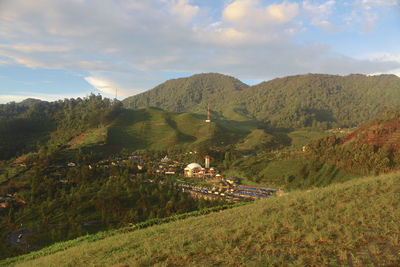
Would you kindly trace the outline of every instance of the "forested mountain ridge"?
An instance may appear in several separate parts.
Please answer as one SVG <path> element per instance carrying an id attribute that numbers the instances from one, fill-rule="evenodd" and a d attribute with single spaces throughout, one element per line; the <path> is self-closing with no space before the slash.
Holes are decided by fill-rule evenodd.
<path id="1" fill-rule="evenodd" d="M 322 123 L 338 127 L 354 127 L 366 122 L 378 116 L 384 107 L 396 107 L 400 101 L 400 78 L 394 75 L 365 76 L 358 74 L 343 76 L 320 74 L 307 74 L 275 79 L 252 87 L 245 91 L 242 98 L 246 100 L 246 106 L 250 114 L 260 120 L 268 120 L 277 125 L 282 126 L 292 125 L 292 127 L 311 126 Z"/>
<path id="2" fill-rule="evenodd" d="M 213 107 L 213 112 L 224 111 L 230 103 L 234 102 L 239 93 L 249 87 L 237 79 L 229 76 L 215 73 L 207 73 L 205 74 L 199 74 L 186 78 L 172 79 L 165 82 L 146 92 L 127 98 L 123 101 L 124 106 L 135 109 L 144 106 L 155 107 L 174 112 L 185 112 L 206 113 L 208 103 Z"/>
<path id="3" fill-rule="evenodd" d="M 250 87 L 231 77 L 218 74 L 199 74 L 187 78 L 177 79 L 168 81 L 146 92 L 123 100 L 124 106 L 130 108 L 136 108 L 140 106 L 152 106 L 175 112 L 192 112 L 205 114 L 207 104 L 210 103 L 213 112 L 222 118 L 237 120 L 255 119 L 274 127 L 296 128 L 310 126 L 323 128 L 340 127 L 351 127 L 358 126 L 378 116 L 384 107 L 394 108 L 400 104 L 400 78 L 394 75 L 367 76 L 358 74 L 344 76 L 321 74 L 308 74 L 279 78 Z M 231 87 L 221 85 L 230 83 Z"/>
<path id="4" fill-rule="evenodd" d="M 103 99 L 100 95 L 93 94 L 85 98 L 59 100 L 55 102 L 47 102 L 28 99 L 20 103 L 11 102 L 0 106 L 0 151 L 1 149 L 0 159 L 7 159 L 14 156 L 36 150 L 39 145 L 63 145 L 74 137 L 89 129 L 109 122 L 118 115 L 122 108 L 121 102 L 117 101 L 111 101 L 107 98 Z"/>

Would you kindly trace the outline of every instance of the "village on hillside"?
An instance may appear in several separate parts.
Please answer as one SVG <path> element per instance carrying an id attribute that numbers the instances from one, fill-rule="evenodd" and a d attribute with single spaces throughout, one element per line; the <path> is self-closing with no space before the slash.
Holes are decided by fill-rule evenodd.
<path id="1" fill-rule="evenodd" d="M 219 172 L 216 167 L 211 166 L 212 158 L 208 155 L 204 156 L 204 166 L 197 162 L 186 162 L 194 157 L 200 159 L 198 151 L 190 151 L 181 153 L 184 155 L 174 155 L 174 159 L 170 158 L 166 155 L 160 158 L 149 157 L 146 155 L 123 153 L 118 154 L 90 163 L 84 162 L 78 163 L 73 161 L 53 163 L 45 167 L 48 175 L 61 184 L 74 183 L 65 176 L 70 168 L 80 168 L 86 166 L 88 169 L 99 168 L 105 169 L 109 179 L 113 179 L 115 175 L 110 169 L 122 167 L 128 167 L 134 170 L 129 175 L 132 180 L 139 174 L 146 174 L 150 175 L 143 181 L 153 183 L 156 181 L 163 185 L 166 177 L 173 182 L 177 188 L 197 198 L 212 199 L 219 199 L 231 202 L 239 202 L 245 200 L 268 198 L 275 194 L 280 194 L 284 191 L 278 189 L 245 185 L 241 184 L 239 179 L 231 177 L 226 177 Z M 0 208 L 7 208 L 12 201 L 15 204 L 22 205 L 26 202 L 18 197 L 18 192 L 8 192 L 5 196 L 0 195 Z M 15 159 L 13 166 L 23 172 L 37 163 L 30 163 L 22 157 Z M 206 123 L 211 123 L 210 112 L 210 107 L 208 104 Z"/>
<path id="2" fill-rule="evenodd" d="M 114 178 L 110 169 L 125 166 L 133 166 L 137 169 L 137 173 L 130 173 L 132 179 L 138 174 L 148 173 L 155 177 L 159 178 L 161 185 L 164 177 L 172 178 L 176 187 L 185 192 L 190 193 L 193 197 L 209 199 L 222 199 L 231 202 L 237 202 L 245 200 L 268 198 L 274 194 L 279 194 L 283 191 L 277 189 L 264 187 L 258 187 L 240 184 L 238 178 L 226 177 L 218 172 L 216 168 L 211 166 L 211 156 L 205 156 L 204 161 L 204 167 L 200 164 L 196 162 L 187 163 L 180 161 L 171 159 L 165 156 L 158 160 L 151 160 L 139 155 L 131 155 L 124 157 L 116 154 L 115 156 L 103 159 L 91 164 L 86 164 L 89 169 L 96 168 L 104 168 L 108 170 L 110 179 Z M 83 167 L 73 161 L 48 167 L 49 175 L 54 177 L 60 184 L 66 184 L 74 182 L 60 175 L 62 169 L 76 168 Z M 18 192 L 12 192 L 0 197 L 0 208 L 6 208 L 11 201 L 23 206 L 26 202 L 18 198 Z M 31 167 L 25 163 L 16 161 L 14 165 L 21 170 Z M 147 179 L 146 182 L 155 182 L 155 179 Z M 197 154 L 195 150 L 186 154 Z"/>

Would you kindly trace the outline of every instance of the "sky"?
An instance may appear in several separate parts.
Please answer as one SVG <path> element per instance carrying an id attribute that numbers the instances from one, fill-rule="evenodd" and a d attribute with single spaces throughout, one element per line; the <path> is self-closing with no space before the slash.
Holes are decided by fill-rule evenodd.
<path id="1" fill-rule="evenodd" d="M 323 73 L 343 75 L 358 73 L 369 75 L 384 74 L 394 74 L 400 76 L 400 0 L 350 0 L 346 1 L 288 0 L 281 1 L 253 0 L 27 0 L 0 0 L 0 103 L 17 102 L 29 97 L 51 101 L 67 98 L 84 97 L 91 93 L 99 94 L 109 97 L 121 99 L 146 91 L 169 79 L 189 76 L 196 73 L 216 72 L 233 76 L 250 85 L 278 77 L 309 73 Z"/>

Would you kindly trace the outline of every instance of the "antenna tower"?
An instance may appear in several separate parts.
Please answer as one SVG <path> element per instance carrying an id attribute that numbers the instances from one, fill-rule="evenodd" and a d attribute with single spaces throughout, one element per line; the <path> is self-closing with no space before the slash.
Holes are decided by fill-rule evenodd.
<path id="1" fill-rule="evenodd" d="M 206 122 L 211 122 L 210 119 L 210 106 L 208 103 L 208 107 L 207 118 Z"/>

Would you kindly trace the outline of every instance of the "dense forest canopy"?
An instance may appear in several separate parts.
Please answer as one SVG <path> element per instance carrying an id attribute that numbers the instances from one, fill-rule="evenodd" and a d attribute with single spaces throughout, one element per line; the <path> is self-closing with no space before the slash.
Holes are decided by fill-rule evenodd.
<path id="1" fill-rule="evenodd" d="M 86 129 L 107 123 L 120 113 L 122 107 L 122 103 L 118 101 L 113 101 L 107 98 L 103 99 L 101 95 L 97 95 L 91 94 L 90 96 L 83 98 L 59 100 L 55 102 L 51 102 L 28 100 L 18 103 L 13 102 L 6 104 L 0 105 L 0 150 L 2 151 L 0 159 L 4 159 L 34 150 L 41 144 L 45 144 L 49 141 L 55 144 L 63 144 Z"/>
<path id="2" fill-rule="evenodd" d="M 377 118 L 343 138 L 338 138 L 335 136 L 325 137 L 315 141 L 308 145 L 308 149 L 317 157 L 320 162 L 327 162 L 340 168 L 354 172 L 358 172 L 364 175 L 371 174 L 376 174 L 400 169 L 400 111 L 395 112 L 390 112 Z"/>
<path id="3" fill-rule="evenodd" d="M 400 78 L 394 75 L 367 76 L 358 74 L 345 76 L 318 74 L 300 75 L 276 79 L 249 87 L 233 77 L 212 73 L 207 74 L 200 74 L 185 78 L 170 80 L 144 93 L 127 98 L 123 102 L 125 107 L 136 108 L 143 106 L 150 106 L 176 112 L 195 112 L 206 114 L 207 104 L 210 103 L 213 115 L 221 118 L 237 120 L 246 120 L 255 119 L 272 126 L 277 127 L 297 128 L 313 126 L 322 128 L 358 126 L 378 116 L 384 107 L 393 108 L 399 105 L 400 93 Z"/>
<path id="4" fill-rule="evenodd" d="M 245 89 L 250 87 L 235 78 L 215 73 L 203 74 L 194 75 L 188 78 L 172 79 L 161 84 L 153 89 L 141 94 L 125 99 L 123 102 L 126 107 L 135 108 L 146 106 L 156 107 L 175 112 L 205 112 L 208 104 L 212 105 L 214 111 L 219 111 L 222 109 L 216 108 L 218 105 L 230 103 L 233 96 Z"/>

